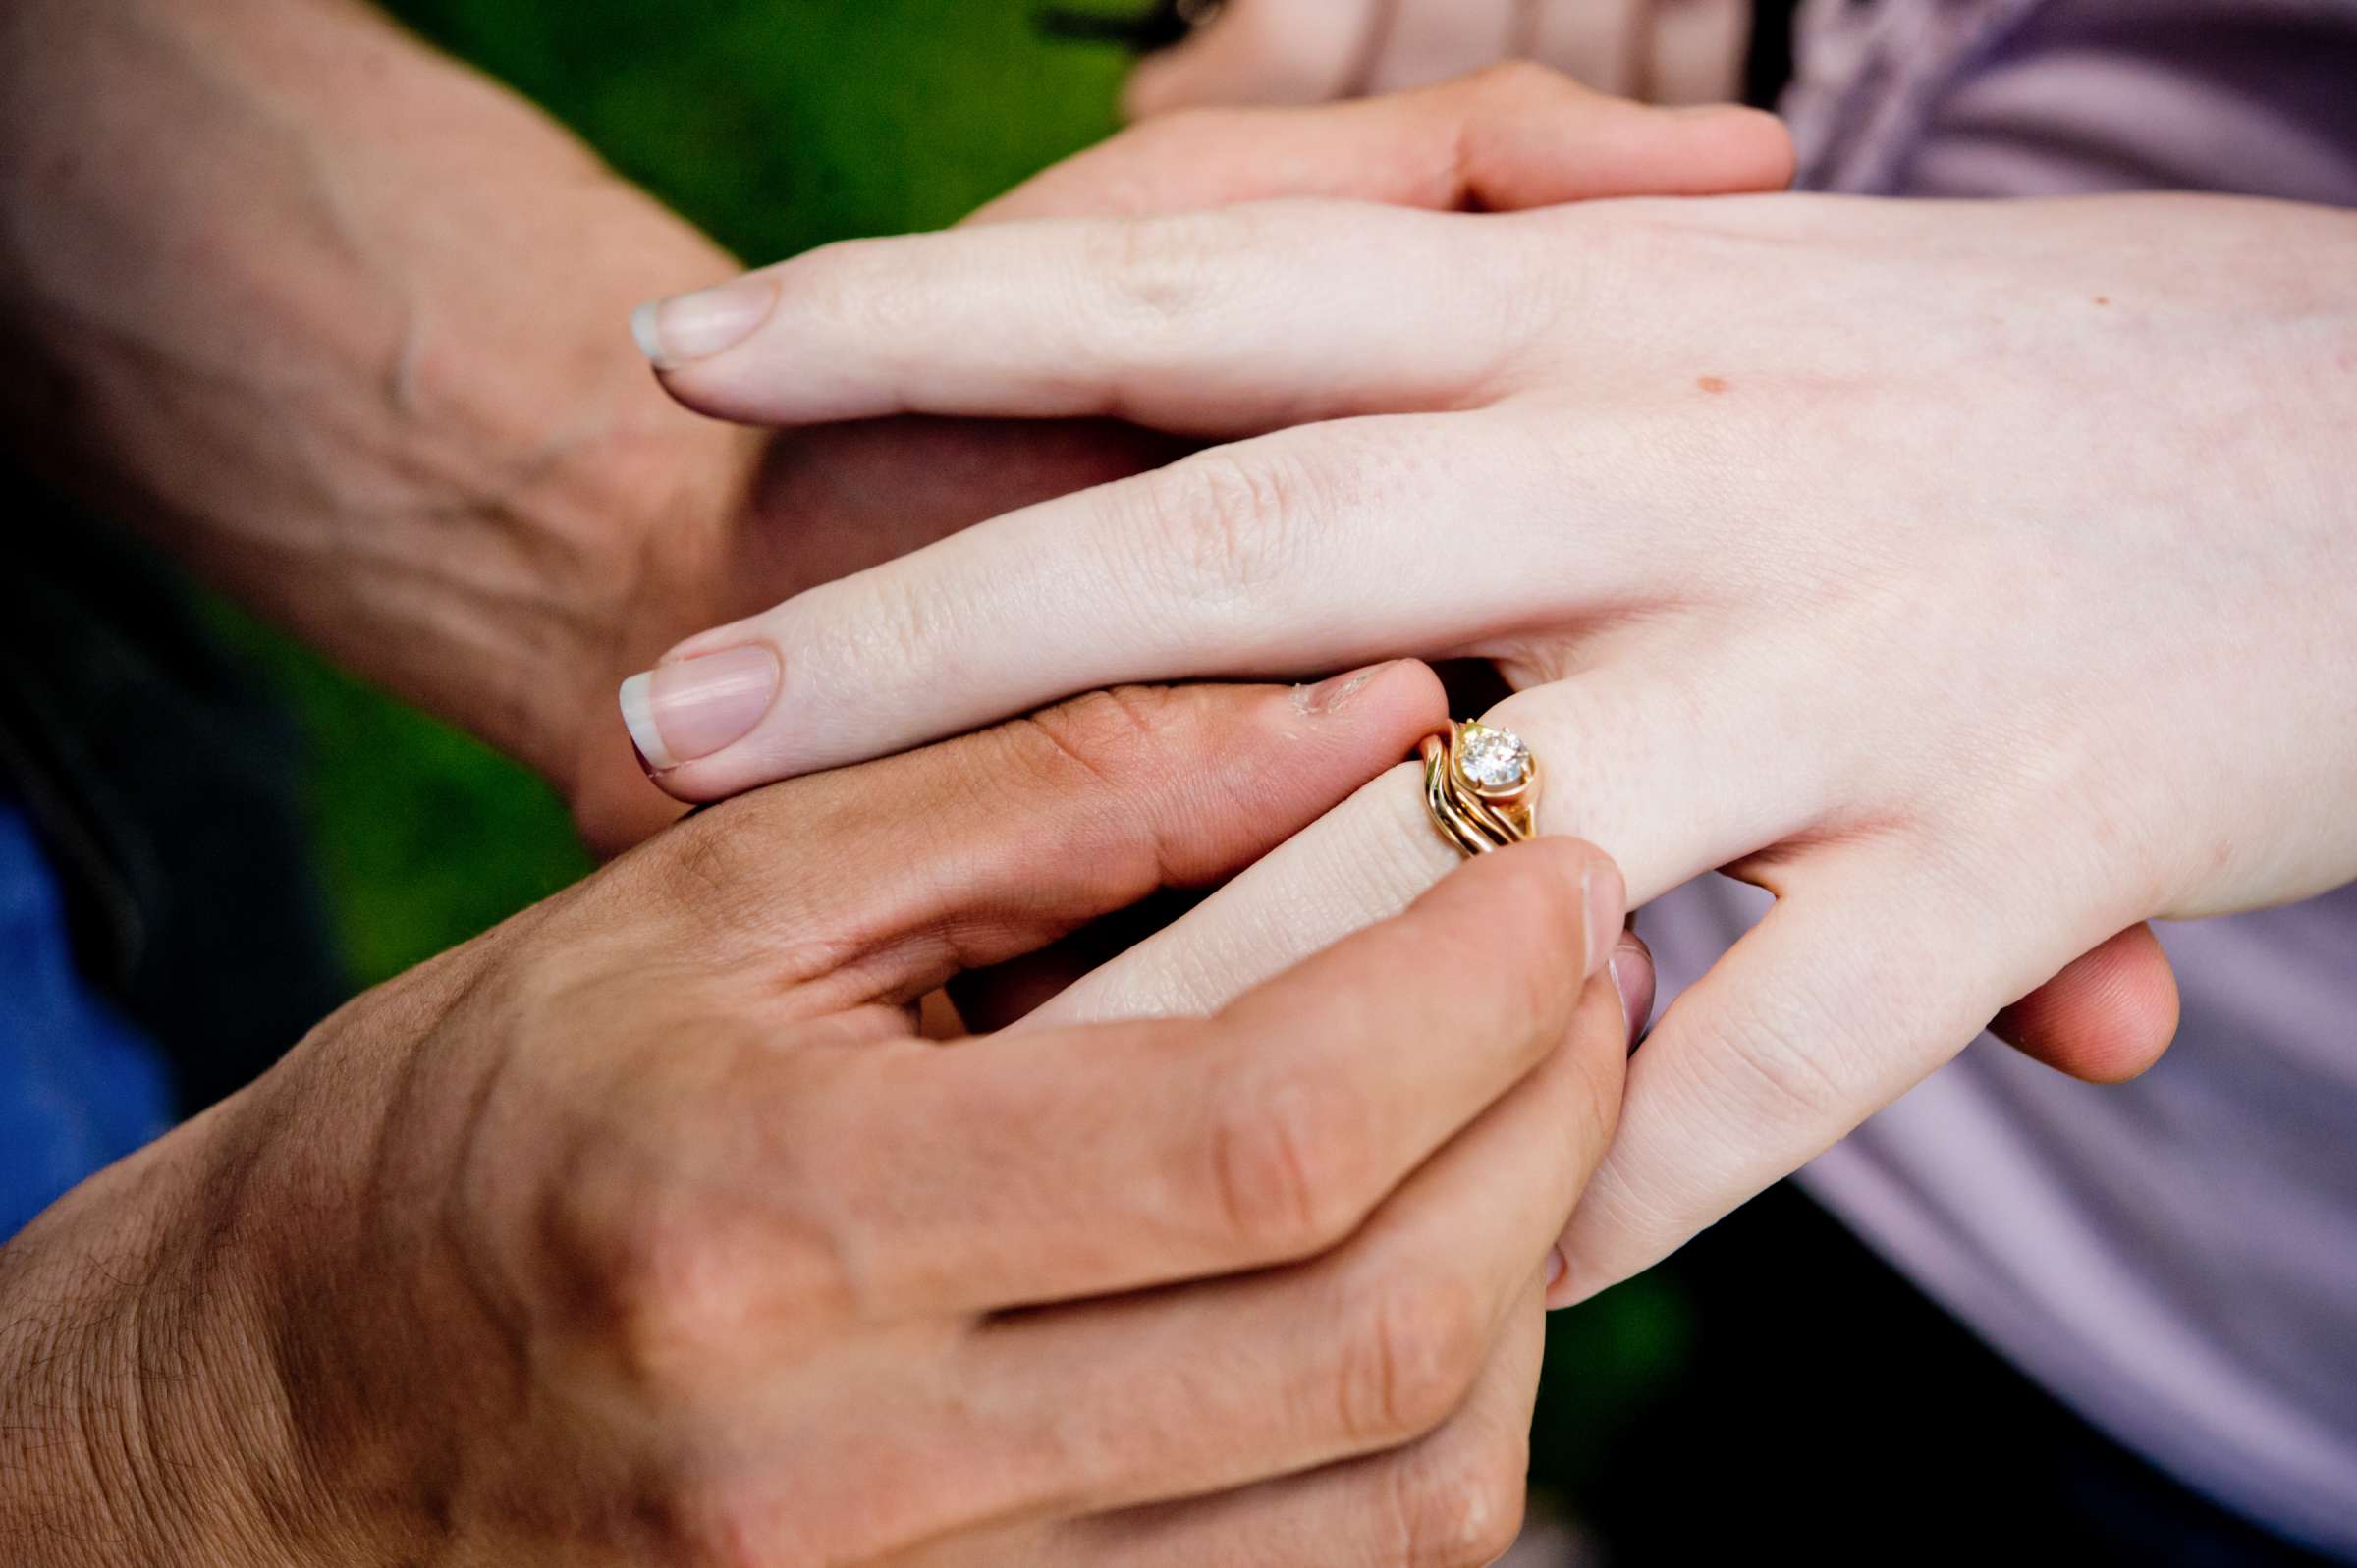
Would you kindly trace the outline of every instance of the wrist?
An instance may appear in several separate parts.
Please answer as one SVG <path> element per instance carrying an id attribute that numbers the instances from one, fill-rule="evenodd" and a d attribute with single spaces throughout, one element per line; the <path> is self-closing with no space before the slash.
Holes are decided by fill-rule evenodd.
<path id="1" fill-rule="evenodd" d="M 293 1482 L 293 1445 L 240 1204 L 241 1162 L 224 1157 L 217 1111 L 104 1171 L 59 1201 L 0 1252 L 0 1560 L 29 1568 L 218 1564 L 262 1568 L 304 1561 L 286 1532 L 310 1500 Z"/>

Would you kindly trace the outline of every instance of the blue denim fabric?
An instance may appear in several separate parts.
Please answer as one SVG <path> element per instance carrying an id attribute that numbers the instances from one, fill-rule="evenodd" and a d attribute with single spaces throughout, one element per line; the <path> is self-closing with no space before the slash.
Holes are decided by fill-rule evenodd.
<path id="1" fill-rule="evenodd" d="M 6 1239 L 81 1179 L 158 1137 L 173 1123 L 173 1097 L 170 1072 L 157 1050 L 87 988 L 74 966 L 68 944 L 61 890 L 30 826 L 14 802 L 0 797 L 0 1240 Z"/>

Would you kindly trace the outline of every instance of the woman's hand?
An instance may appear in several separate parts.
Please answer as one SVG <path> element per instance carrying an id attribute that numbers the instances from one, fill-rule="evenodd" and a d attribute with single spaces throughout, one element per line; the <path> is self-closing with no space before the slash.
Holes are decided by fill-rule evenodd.
<path id="1" fill-rule="evenodd" d="M 678 815 L 678 805 L 652 786 L 604 714 L 613 683 L 685 633 L 902 554 L 994 514 L 1160 465 L 1182 450 L 1169 439 L 1116 420 L 1056 423 L 907 418 L 787 432 L 765 442 L 737 441 L 730 456 L 684 454 L 664 467 L 692 482 L 693 507 L 661 519 L 646 535 L 619 532 L 608 602 L 592 622 L 613 628 L 614 646 L 578 666 L 589 686 L 562 688 L 576 738 L 563 784 L 591 841 L 618 849 Z M 1792 149 L 1781 124 L 1743 108 L 1678 115 L 1613 101 L 1532 69 L 1507 69 L 1379 101 L 1298 110 L 1231 110 L 1176 116 L 1132 131 L 1055 166 L 973 215 L 972 224 L 1060 216 L 1139 216 L 1284 196 L 1342 196 L 1430 209 L 1512 209 L 1614 194 L 1775 189 L 1788 180 Z M 655 350 L 698 326 L 666 305 L 642 311 L 641 333 Z M 740 435 L 703 426 L 694 439 Z"/>
<path id="2" fill-rule="evenodd" d="M 0 1546 L 23 1568 L 132 1562 L 777 1565 L 824 1562 L 1046 1565 L 1488 1562 L 1515 1533 L 1551 1243 L 1611 1131 L 1630 1028 L 1611 984 L 1562 985 L 1564 962 L 1593 973 L 1621 935 L 1620 879 L 1595 851 L 1560 840 L 1488 857 L 1392 922 L 1354 937 L 1203 1020 L 1052 1027 L 943 1046 L 916 1039 L 906 1003 L 962 969 L 1005 963 L 1154 890 L 1230 874 L 1386 766 L 1442 717 L 1432 675 L 1398 664 L 1317 690 L 1117 691 L 904 757 L 780 786 L 677 826 L 580 886 L 352 1004 L 251 1091 L 71 1195 L 0 1254 Z"/>
<path id="3" fill-rule="evenodd" d="M 1303 203 L 1137 223 L 1060 223 L 846 246 L 770 272 L 777 309 L 740 347 L 668 375 L 693 406 L 765 423 L 900 411 L 1125 416 L 1231 442 L 1145 476 L 1012 515 L 675 650 L 771 649 L 781 678 L 736 740 L 664 775 L 676 793 L 698 799 L 947 730 L 1105 679 L 1320 669 L 1390 651 L 1492 657 L 1520 690 L 1494 717 L 1527 735 L 1552 772 L 1542 826 L 1605 844 L 1641 901 L 1716 866 L 1776 892 L 1776 911 L 1671 1009 L 1635 1062 L 1619 1140 L 1571 1231 L 1571 1296 L 1631 1272 L 1844 1134 L 2081 953 L 2099 996 L 2127 967 L 2110 1030 L 2069 1063 L 2094 1077 L 2135 1072 L 2166 1044 L 2174 1000 L 2137 923 L 2299 899 L 2356 876 L 2357 538 L 2348 439 L 2357 366 L 2357 218 L 2288 205 L 2199 196 L 1949 205 L 1774 196 L 1468 217 Z M 1404 899 L 1450 864 L 1404 779 L 1387 780 L 1056 1003 L 1063 1018 L 1198 1007 Z"/>
<path id="4" fill-rule="evenodd" d="M 1127 83 L 1126 108 L 1137 118 L 1215 104 L 1304 103 L 1413 87 L 1507 60 L 1532 60 L 1564 72 L 1600 90 L 1664 104 L 1701 102 L 1737 97 L 1752 16 L 1752 0 L 1225 0 L 1189 38 L 1143 61 Z"/>

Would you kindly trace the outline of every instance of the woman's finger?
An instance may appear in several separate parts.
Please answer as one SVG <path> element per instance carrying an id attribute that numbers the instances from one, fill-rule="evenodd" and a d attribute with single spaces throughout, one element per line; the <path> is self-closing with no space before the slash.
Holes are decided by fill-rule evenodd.
<path id="1" fill-rule="evenodd" d="M 1251 862 L 1412 747 L 1444 716 L 1442 689 L 1429 669 L 1402 661 L 1337 677 L 1314 687 L 1128 688 L 1096 694 L 943 745 L 792 784 L 674 827 L 670 835 L 711 841 L 708 854 L 676 839 L 639 859 L 647 874 L 666 873 L 685 913 L 755 949 L 765 967 L 807 968 L 805 997 L 840 1006 L 917 996 L 955 973 L 1025 953 L 1163 887 L 1209 884 Z M 812 930 L 829 934 L 823 951 L 796 940 Z M 790 865 L 762 852 L 764 845 L 791 846 Z"/>
<path id="2" fill-rule="evenodd" d="M 700 412 L 754 424 L 791 425 L 906 413 L 1022 417 L 1111 416 L 1189 435 L 1234 435 L 1351 412 L 1455 406 L 1501 387 L 1565 259 L 1536 227 L 1546 215 L 1467 215 L 1348 201 L 1284 200 L 1188 213 L 1107 219 L 1050 219 L 830 245 L 699 295 L 662 302 L 639 315 L 639 335 L 672 396 Z M 1483 228 L 1480 286 L 1453 287 L 1471 225 Z"/>
<path id="3" fill-rule="evenodd" d="M 1674 1000 L 1632 1060 L 1619 1134 L 1563 1237 L 1567 1273 L 1550 1295 L 1554 1306 L 1573 1302 L 1642 1271 L 1774 1182 L 1797 1169 L 1961 1051 L 2007 997 L 2024 996 L 2042 979 L 2011 955 L 2032 945 L 1984 946 L 1977 935 L 2005 923 L 2006 899 L 1958 889 L 1892 845 L 1865 840 L 1849 850 L 1825 849 L 1810 860 L 1766 918 Z"/>
<path id="4" fill-rule="evenodd" d="M 655 705 L 642 717 L 670 748 L 659 782 L 680 799 L 714 800 L 771 781 L 951 734 L 1077 691 L 1175 671 L 1191 677 L 1253 678 L 1337 669 L 1392 654 L 1444 655 L 1505 647 L 1537 617 L 1604 624 L 1621 608 L 1696 590 L 1706 574 L 1709 530 L 1685 520 L 1669 477 L 1637 505 L 1611 504 L 1662 468 L 1657 455 L 1623 438 L 1643 420 L 1601 413 L 1544 443 L 1551 414 L 1440 414 L 1358 419 L 1289 431 L 1197 455 L 1162 469 L 1016 513 L 679 645 L 646 680 Z M 696 670 L 762 654 L 778 676 L 761 698 L 731 714 L 734 736 L 701 722 L 683 738 L 673 736 L 667 692 Z M 1543 578 L 1515 564 L 1546 559 Z"/>
<path id="5" fill-rule="evenodd" d="M 1584 1293 L 1634 1272 L 1809 1159 L 1960 1049 L 2007 999 L 2031 993 L 2046 977 L 1962 962 L 1945 944 L 1997 918 L 1909 903 L 1927 885 L 1916 867 L 1897 863 L 1856 872 L 1838 895 L 1793 896 L 1665 1015 L 1636 1058 L 1621 1138 L 1571 1231 Z M 1834 746 L 1792 748 L 1784 717 L 1672 662 L 1637 679 L 1604 672 L 1517 694 L 1491 716 L 1526 737 L 1549 774 L 1539 823 L 1614 847 L 1635 905 L 1693 876 L 1806 833 L 1836 778 L 1857 765 Z M 1290 953 L 1391 912 L 1456 861 L 1426 821 L 1413 767 L 1383 776 L 1166 929 L 1048 1001 L 1024 1025 L 1206 1010 Z M 2136 1009 L 2093 1005 L 2047 1045 L 2084 1065 L 2101 1054 L 2102 1021 L 2140 1038 Z M 2088 974 L 2056 976 L 2063 1000 L 2101 1001 Z M 1824 881 L 1840 862 L 1819 854 L 1808 874 Z M 2150 974 L 2129 946 L 2130 974 Z"/>
<path id="6" fill-rule="evenodd" d="M 1519 693 L 1487 716 L 1524 737 L 1545 770 L 1538 827 L 1612 847 L 1635 908 L 1690 878 L 1787 838 L 1813 822 L 1831 776 L 1846 767 L 1838 747 L 1794 748 L 1784 716 L 1678 655 L 1631 649 L 1628 662 L 1647 671 L 1641 678 L 1607 670 Z M 1024 1021 L 1023 1028 L 1096 1018 L 1197 1013 L 1218 1007 L 1239 988 L 1362 925 L 1395 912 L 1457 863 L 1458 852 L 1436 833 L 1423 805 L 1420 769 L 1408 765 L 1390 772 L 1230 882 L 1185 916 L 1065 991 Z"/>

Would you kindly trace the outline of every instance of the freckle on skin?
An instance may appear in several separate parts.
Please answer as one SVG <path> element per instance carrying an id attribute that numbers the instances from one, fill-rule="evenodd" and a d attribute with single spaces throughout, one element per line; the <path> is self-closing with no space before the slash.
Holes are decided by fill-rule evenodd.
<path id="1" fill-rule="evenodd" d="M 1725 378 L 1715 375 L 1705 375 L 1697 378 L 1696 385 L 1701 391 L 1711 394 L 1718 394 L 1726 392 L 1729 384 Z"/>
<path id="2" fill-rule="evenodd" d="M 2110 302 L 2109 297 L 2099 296 L 2094 297 L 2093 302 L 2099 306 L 2108 306 Z"/>

